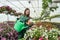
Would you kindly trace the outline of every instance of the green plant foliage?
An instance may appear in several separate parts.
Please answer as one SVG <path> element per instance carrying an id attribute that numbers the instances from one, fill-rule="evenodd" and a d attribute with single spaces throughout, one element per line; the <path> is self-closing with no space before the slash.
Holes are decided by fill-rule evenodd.
<path id="1" fill-rule="evenodd" d="M 52 0 L 42 0 L 42 9 L 43 9 L 40 15 L 42 16 L 38 19 L 41 20 L 45 20 L 50 17 L 51 18 L 49 19 L 50 21 L 52 17 L 51 17 L 50 16 L 51 10 L 53 13 L 55 9 L 56 10 L 58 7 L 59 6 L 53 7 L 49 7 L 49 3 L 53 4 L 52 3 Z M 56 18 L 58 16 L 53 17 Z M 49 10 L 49 11 L 48 12 L 48 10 Z"/>
<path id="2" fill-rule="evenodd" d="M 59 32 L 58 28 L 52 28 L 51 30 L 47 30 L 46 27 L 35 27 L 37 28 L 32 28 L 32 30 L 28 30 L 26 33 L 26 36 L 24 37 L 30 36 L 32 38 L 36 37 L 37 39 L 37 40 L 41 37 L 42 37 L 43 35 L 44 39 L 45 40 L 48 35 L 48 39 L 51 40 L 57 40 L 57 38 L 60 32 Z"/>
<path id="3" fill-rule="evenodd" d="M 52 3 L 52 0 L 49 0 L 47 1 Z"/>
<path id="4" fill-rule="evenodd" d="M 42 2 L 42 8 L 45 9 L 48 7 L 48 1 L 46 0 L 42 0 L 43 4 Z"/>
<path id="5" fill-rule="evenodd" d="M 48 19 L 51 19 L 59 17 L 60 19 L 60 14 L 56 15 L 54 15 L 49 17 Z"/>

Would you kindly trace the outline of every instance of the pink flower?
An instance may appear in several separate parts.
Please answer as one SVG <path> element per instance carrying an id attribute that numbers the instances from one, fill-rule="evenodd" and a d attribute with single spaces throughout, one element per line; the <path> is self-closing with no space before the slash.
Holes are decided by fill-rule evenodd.
<path id="1" fill-rule="evenodd" d="M 1 37 L 1 40 L 5 40 L 7 39 L 3 37 L 2 39 Z"/>
<path id="2" fill-rule="evenodd" d="M 43 40 L 43 37 L 40 37 L 39 40 Z"/>
<path id="3" fill-rule="evenodd" d="M 8 11 L 12 9 L 8 6 L 6 6 L 6 8 Z"/>
<path id="4" fill-rule="evenodd" d="M 0 32 L 3 31 L 2 27 L 1 29 L 0 27 Z"/>

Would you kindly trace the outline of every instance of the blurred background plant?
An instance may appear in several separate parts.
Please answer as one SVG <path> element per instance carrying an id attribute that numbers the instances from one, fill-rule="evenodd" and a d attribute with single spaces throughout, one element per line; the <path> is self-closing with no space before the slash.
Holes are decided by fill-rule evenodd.
<path id="1" fill-rule="evenodd" d="M 51 16 L 50 17 L 51 12 L 55 12 L 53 11 L 57 10 L 58 6 L 57 7 L 57 3 L 52 2 L 52 0 L 42 0 L 42 11 L 39 18 L 35 18 L 35 20 L 40 20 L 40 21 L 44 20 L 44 21 L 48 19 L 50 22 L 51 20 L 51 19 L 60 17 L 60 14 L 55 15 Z"/>
<path id="2" fill-rule="evenodd" d="M 13 29 L 11 28 L 13 27 L 7 26 L 1 26 L 0 29 L 0 39 L 2 40 L 3 38 L 7 40 L 18 40 L 18 33 Z"/>
<path id="3" fill-rule="evenodd" d="M 39 27 L 33 28 L 26 31 L 26 33 L 24 37 L 26 39 L 28 37 L 32 38 L 32 40 L 39 40 L 40 37 L 43 37 L 44 40 L 46 40 L 46 36 L 48 36 L 48 39 L 51 40 L 57 40 L 58 39 L 58 35 L 60 35 L 59 32 L 60 30 L 57 28 L 52 28 L 49 32 L 48 29 L 47 30 L 45 26 L 41 26 Z"/>

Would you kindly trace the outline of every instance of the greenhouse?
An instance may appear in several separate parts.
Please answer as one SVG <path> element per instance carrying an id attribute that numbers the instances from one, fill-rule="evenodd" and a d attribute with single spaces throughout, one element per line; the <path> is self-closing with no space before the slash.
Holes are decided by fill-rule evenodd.
<path id="1" fill-rule="evenodd" d="M 0 40 L 60 40 L 60 0 L 0 0 Z"/>

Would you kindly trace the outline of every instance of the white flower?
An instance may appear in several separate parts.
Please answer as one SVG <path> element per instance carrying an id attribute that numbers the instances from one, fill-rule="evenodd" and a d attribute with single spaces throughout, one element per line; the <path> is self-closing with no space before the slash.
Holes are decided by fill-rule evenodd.
<path id="1" fill-rule="evenodd" d="M 42 28 L 42 24 L 39 28 L 41 29 Z"/>
<path id="2" fill-rule="evenodd" d="M 54 35 L 53 37 L 55 37 Z"/>
<path id="3" fill-rule="evenodd" d="M 47 32 L 47 30 L 44 31 Z"/>

